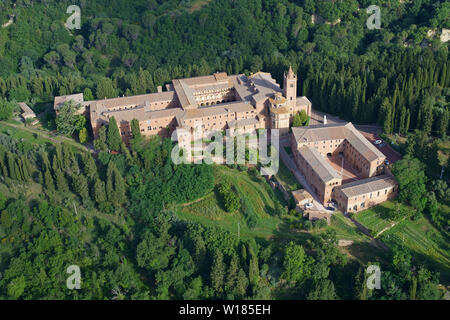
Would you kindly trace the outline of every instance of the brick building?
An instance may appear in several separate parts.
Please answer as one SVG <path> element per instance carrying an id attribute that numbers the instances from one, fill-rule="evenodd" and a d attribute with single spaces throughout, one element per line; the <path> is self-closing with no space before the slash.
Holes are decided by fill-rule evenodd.
<path id="1" fill-rule="evenodd" d="M 109 124 L 109 119 L 114 116 L 118 124 L 124 142 L 128 143 L 131 136 L 131 120 L 137 119 L 140 125 L 141 135 L 146 136 L 158 135 L 168 136 L 178 128 L 188 129 L 192 132 L 200 122 L 204 130 L 223 130 L 227 129 L 240 130 L 247 132 L 261 128 L 276 128 L 281 129 L 283 134 L 289 131 L 289 124 L 294 114 L 304 109 L 309 116 L 311 112 L 311 102 L 305 97 L 297 97 L 297 77 L 290 67 L 288 73 L 284 75 L 284 89 L 279 86 L 269 73 L 259 72 L 247 77 L 243 74 L 237 75 L 228 75 L 224 72 L 216 73 L 212 75 L 173 80 L 166 87 L 167 91 L 162 92 L 162 87 L 158 87 L 158 92 L 134 96 L 92 101 L 84 101 L 82 94 L 58 97 L 55 98 L 55 112 L 66 101 L 71 99 L 83 106 L 82 110 L 88 112 L 94 136 L 97 137 L 99 127 Z"/>
<path id="2" fill-rule="evenodd" d="M 346 211 L 357 211 L 385 201 L 395 194 L 396 186 L 395 180 L 386 175 L 379 177 L 384 171 L 384 161 L 386 157 L 373 145 L 350 123 L 292 128 L 291 144 L 296 164 L 311 186 L 313 190 L 324 204 L 332 200 L 337 203 L 340 209 Z M 329 158 L 336 156 L 342 157 L 353 169 L 362 180 L 343 184 L 343 177 L 330 163 Z"/>
<path id="3" fill-rule="evenodd" d="M 395 197 L 398 188 L 395 179 L 388 175 L 381 175 L 348 183 L 334 189 L 334 198 L 339 209 L 345 212 L 357 212 L 366 209 Z"/>

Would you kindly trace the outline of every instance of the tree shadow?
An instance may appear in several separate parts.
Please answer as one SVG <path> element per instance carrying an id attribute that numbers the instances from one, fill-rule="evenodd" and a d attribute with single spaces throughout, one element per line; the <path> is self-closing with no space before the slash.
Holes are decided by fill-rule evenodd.
<path id="1" fill-rule="evenodd" d="M 389 257 L 389 253 L 381 249 L 376 247 L 368 242 L 355 242 L 350 246 L 346 247 L 346 249 L 349 253 L 363 264 L 370 262 L 377 262 L 384 263 L 388 261 Z"/>

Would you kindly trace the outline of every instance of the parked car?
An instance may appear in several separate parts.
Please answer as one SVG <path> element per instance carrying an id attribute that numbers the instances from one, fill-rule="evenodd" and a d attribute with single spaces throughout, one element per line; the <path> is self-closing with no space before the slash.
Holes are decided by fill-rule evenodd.
<path id="1" fill-rule="evenodd" d="M 382 143 L 378 145 L 380 148 L 386 146 L 386 143 L 382 142 L 384 143 Z"/>
<path id="2" fill-rule="evenodd" d="M 390 164 L 389 160 L 386 160 L 384 161 L 385 165 L 390 165 Z"/>
<path id="3" fill-rule="evenodd" d="M 311 203 L 306 203 L 305 205 L 305 209 L 311 209 L 313 206 L 313 204 Z"/>
<path id="4" fill-rule="evenodd" d="M 381 140 L 377 140 L 373 143 L 376 145 L 378 145 L 382 144 L 383 141 Z"/>
<path id="5" fill-rule="evenodd" d="M 326 209 L 330 211 L 335 211 L 336 209 L 334 207 L 330 205 L 330 207 L 329 205 Z"/>

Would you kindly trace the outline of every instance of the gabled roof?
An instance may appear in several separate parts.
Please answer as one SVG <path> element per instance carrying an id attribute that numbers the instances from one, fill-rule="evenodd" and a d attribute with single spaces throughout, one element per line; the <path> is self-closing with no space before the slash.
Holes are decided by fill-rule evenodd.
<path id="1" fill-rule="evenodd" d="M 242 102 L 231 102 L 233 103 L 222 104 L 218 105 L 185 110 L 177 115 L 177 121 L 180 126 L 186 126 L 185 121 L 188 120 L 200 119 L 204 117 L 208 117 L 220 115 L 226 115 L 230 113 L 235 113 L 250 112 L 254 110 L 254 108 L 251 104 Z"/>
<path id="2" fill-rule="evenodd" d="M 337 187 L 343 194 L 349 198 L 367 194 L 380 191 L 397 185 L 396 180 L 392 177 L 388 175 L 380 175 L 382 176 L 377 176 L 348 183 L 341 186 Z"/>
<path id="3" fill-rule="evenodd" d="M 299 150 L 300 155 L 304 158 L 307 163 L 314 169 L 314 171 L 324 183 L 326 183 L 334 179 L 341 179 L 341 177 L 338 173 L 326 160 L 316 149 L 308 146 L 302 146 Z"/>
<path id="4" fill-rule="evenodd" d="M 297 204 L 305 200 L 314 200 L 313 196 L 307 191 L 304 189 L 300 189 L 298 190 L 292 191 L 292 194 Z"/>
<path id="5" fill-rule="evenodd" d="M 140 106 L 132 109 L 122 110 L 106 110 L 102 112 L 99 118 L 106 120 L 113 116 L 119 124 L 122 121 L 127 121 L 129 122 L 134 119 L 138 119 L 140 121 L 159 119 L 170 117 L 173 118 L 183 110 L 180 108 L 168 108 L 160 110 L 146 110 L 144 106 Z"/>
<path id="6" fill-rule="evenodd" d="M 198 104 L 194 96 L 197 91 L 212 90 L 220 90 L 226 88 L 232 88 L 233 84 L 226 73 L 222 72 L 211 75 L 180 79 L 176 79 L 172 80 L 173 88 L 177 95 L 181 105 L 185 109 L 197 108 Z"/>
<path id="7" fill-rule="evenodd" d="M 76 103 L 74 104 L 80 104 L 83 106 L 85 106 L 83 93 L 77 93 L 79 94 L 75 94 L 63 96 L 56 96 L 54 99 L 54 110 L 56 111 L 61 107 L 63 103 L 67 101 L 72 100 Z"/>
<path id="8" fill-rule="evenodd" d="M 273 97 L 275 93 L 282 92 L 279 86 L 269 73 L 258 72 L 248 77 L 242 74 L 238 75 L 230 76 L 230 77 L 233 82 L 234 87 L 238 95 L 242 100 L 246 101 L 251 102 L 255 104 L 268 98 Z"/>
<path id="9" fill-rule="evenodd" d="M 296 105 L 299 106 L 308 105 L 312 104 L 307 97 L 303 96 L 299 97 L 297 97 L 296 101 Z"/>
<path id="10" fill-rule="evenodd" d="M 354 127 L 352 123 L 349 122 L 345 124 L 339 124 L 319 125 L 304 127 L 293 127 L 292 132 L 297 143 L 302 143 L 326 141 L 340 139 L 346 139 L 363 157 L 369 161 L 371 161 L 382 158 L 385 158 L 384 154 L 382 153 L 373 145 Z"/>
<path id="11" fill-rule="evenodd" d="M 259 122 L 259 121 L 256 116 L 255 118 L 251 118 L 245 119 L 228 121 L 227 123 L 229 128 L 241 128 L 247 126 L 253 125 L 257 125 Z"/>

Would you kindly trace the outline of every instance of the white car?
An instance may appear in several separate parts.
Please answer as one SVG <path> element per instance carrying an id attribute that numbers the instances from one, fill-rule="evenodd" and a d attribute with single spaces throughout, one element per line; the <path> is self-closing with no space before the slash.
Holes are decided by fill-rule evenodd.
<path id="1" fill-rule="evenodd" d="M 313 206 L 313 204 L 311 203 L 306 203 L 305 205 L 305 209 L 311 209 Z"/>
<path id="2" fill-rule="evenodd" d="M 373 143 L 376 145 L 378 145 L 382 144 L 383 141 L 381 140 L 377 140 Z"/>

